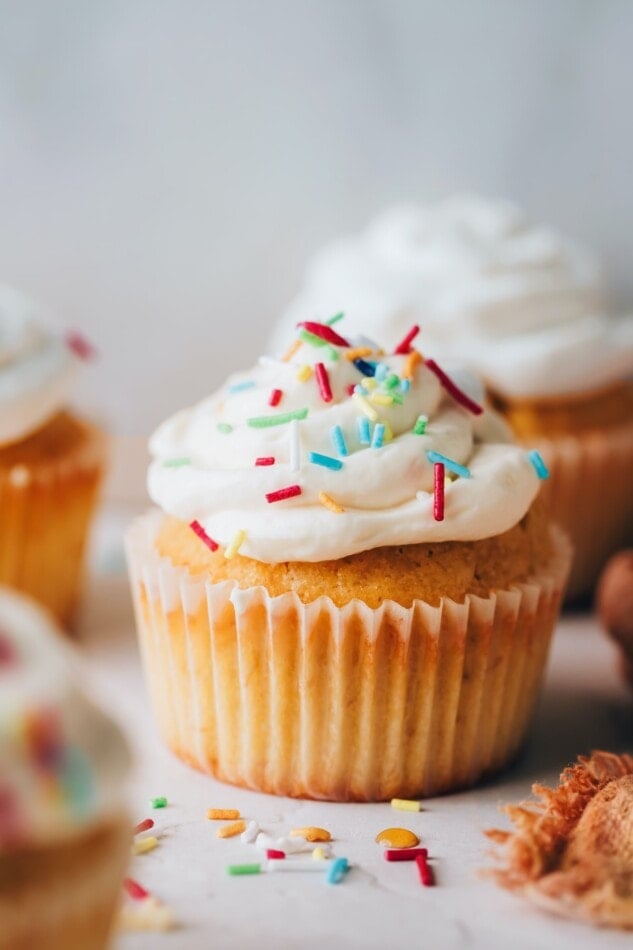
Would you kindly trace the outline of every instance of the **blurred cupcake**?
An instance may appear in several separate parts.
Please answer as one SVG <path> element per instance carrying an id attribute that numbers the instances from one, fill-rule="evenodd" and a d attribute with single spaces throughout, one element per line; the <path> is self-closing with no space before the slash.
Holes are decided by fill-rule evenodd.
<path id="1" fill-rule="evenodd" d="M 102 432 L 67 409 L 68 402 L 83 345 L 81 339 L 65 338 L 41 309 L 22 294 L 7 287 L 0 287 L 0 582 L 23 591 L 39 600 L 67 627 L 72 621 L 81 584 L 85 544 L 105 464 L 106 441 Z"/>
<path id="2" fill-rule="evenodd" d="M 524 738 L 538 689 L 569 566 L 569 546 L 561 532 L 548 524 L 536 500 L 542 463 L 507 440 L 506 428 L 494 413 L 482 410 L 435 365 L 404 344 L 397 355 L 386 356 L 365 339 L 346 339 L 329 324 L 306 323 L 283 360 L 264 359 L 249 373 L 233 377 L 214 396 L 166 421 L 151 440 L 150 494 L 160 508 L 132 525 L 127 544 L 139 634 L 150 692 L 164 739 L 181 759 L 226 781 L 278 794 L 336 800 L 373 800 L 433 794 L 468 785 L 513 760 Z"/>
<path id="3" fill-rule="evenodd" d="M 32 603 L 5 588 L 0 588 L 0 948 L 101 948 L 107 945 L 120 893 L 123 874 L 130 851 L 131 832 L 124 808 L 121 787 L 128 769 L 128 752 L 119 731 L 87 701 L 75 684 L 70 653 L 44 613 Z"/>
<path id="4" fill-rule="evenodd" d="M 337 241 L 320 254 L 307 273 L 304 288 L 281 319 L 272 347 L 279 350 L 284 336 L 305 314 L 324 316 L 343 308 L 348 326 L 357 331 L 363 328 L 394 346 L 413 322 L 423 326 L 422 344 L 447 363 L 463 362 L 481 375 L 495 404 L 523 443 L 538 447 L 552 474 L 545 492 L 556 520 L 570 533 L 576 552 L 568 592 L 570 599 L 588 593 L 609 555 L 633 539 L 633 382 L 633 316 L 616 317 L 609 312 L 600 266 L 593 255 L 549 228 L 532 226 L 515 206 L 461 195 L 429 208 L 400 208 L 382 215 L 363 234 Z"/>

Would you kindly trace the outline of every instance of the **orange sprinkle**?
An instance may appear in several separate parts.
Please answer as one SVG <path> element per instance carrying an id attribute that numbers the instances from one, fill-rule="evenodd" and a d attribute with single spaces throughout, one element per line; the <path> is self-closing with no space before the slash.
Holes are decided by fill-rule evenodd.
<path id="1" fill-rule="evenodd" d="M 222 826 L 217 830 L 216 835 L 219 838 L 228 838 L 236 836 L 242 833 L 246 830 L 246 823 L 243 819 L 238 821 L 235 821 L 230 824 Z"/>
<path id="2" fill-rule="evenodd" d="M 206 813 L 207 820 L 228 820 L 241 819 L 240 811 L 236 809 L 229 809 L 209 808 Z"/>
<path id="3" fill-rule="evenodd" d="M 407 356 L 405 361 L 403 370 L 401 374 L 401 378 L 412 380 L 414 372 L 417 365 L 423 362 L 423 358 L 418 350 L 412 349 L 410 353 Z"/>
<path id="4" fill-rule="evenodd" d="M 325 829 L 313 826 L 293 829 L 290 833 L 290 837 L 301 837 L 310 842 L 327 842 L 332 840 L 330 832 Z"/>
<path id="5" fill-rule="evenodd" d="M 290 346 L 286 352 L 282 357 L 282 361 L 287 362 L 291 360 L 293 356 L 297 353 L 302 344 L 302 340 L 295 340 Z"/>
<path id="6" fill-rule="evenodd" d="M 323 491 L 320 491 L 318 497 L 319 502 L 325 507 L 335 513 L 339 514 L 345 512 L 345 508 L 336 502 L 330 495 Z"/>
<path id="7" fill-rule="evenodd" d="M 358 347 L 356 348 L 343 350 L 345 359 L 352 361 L 371 355 L 374 351 L 369 347 Z"/>

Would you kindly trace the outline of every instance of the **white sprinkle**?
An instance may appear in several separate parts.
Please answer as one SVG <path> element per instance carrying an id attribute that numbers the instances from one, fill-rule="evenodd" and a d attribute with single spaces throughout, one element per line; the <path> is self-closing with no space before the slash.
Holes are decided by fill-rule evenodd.
<path id="1" fill-rule="evenodd" d="M 250 844 L 255 842 L 260 831 L 258 823 L 253 820 L 248 823 L 245 831 L 240 835 L 242 843 Z"/>
<path id="2" fill-rule="evenodd" d="M 292 473 L 300 471 L 301 465 L 300 440 L 299 420 L 292 420 L 289 427 L 290 449 L 290 465 Z"/>
<path id="3" fill-rule="evenodd" d="M 310 859 L 268 859 L 267 870 L 277 872 L 310 871 L 321 872 L 328 869 L 332 863 L 331 859 L 323 860 Z"/>
<path id="4" fill-rule="evenodd" d="M 259 850 L 277 849 L 277 845 L 274 838 L 270 835 L 264 832 L 259 832 L 255 840 L 255 845 Z"/>

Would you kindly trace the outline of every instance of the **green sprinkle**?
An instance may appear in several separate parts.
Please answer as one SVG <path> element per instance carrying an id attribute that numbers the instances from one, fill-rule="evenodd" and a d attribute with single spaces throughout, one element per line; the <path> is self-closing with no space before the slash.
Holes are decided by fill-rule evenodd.
<path id="1" fill-rule="evenodd" d="M 219 432 L 227 434 L 233 432 L 233 426 L 227 423 L 217 423 L 217 429 Z"/>
<path id="2" fill-rule="evenodd" d="M 420 415 L 417 420 L 414 426 L 413 431 L 415 435 L 421 435 L 425 434 L 428 421 L 428 416 Z"/>
<path id="3" fill-rule="evenodd" d="M 339 312 L 325 321 L 327 325 L 331 326 L 335 324 L 341 320 L 344 316 L 344 312 Z"/>
<path id="4" fill-rule="evenodd" d="M 301 409 L 288 412 L 273 416 L 264 416 L 254 417 L 247 419 L 247 425 L 256 428 L 265 428 L 285 424 L 295 420 L 302 420 L 306 418 L 308 414 L 308 407 Z"/>
<path id="5" fill-rule="evenodd" d="M 326 348 L 329 356 L 332 361 L 339 361 L 339 355 L 334 347 L 330 344 L 326 344 Z"/>
<path id="6" fill-rule="evenodd" d="M 240 864 L 227 866 L 227 873 L 233 876 L 259 874 L 261 871 L 261 863 L 252 863 L 250 864 Z"/>
<path id="7" fill-rule="evenodd" d="M 324 340 L 308 331 L 301 329 L 298 335 L 300 340 L 314 346 L 322 347 L 326 345 L 327 341 Z"/>
<path id="8" fill-rule="evenodd" d="M 163 466 L 169 468 L 176 468 L 189 465 L 191 464 L 191 459 L 188 457 L 182 457 L 178 458 L 175 458 L 164 461 Z"/>
<path id="9" fill-rule="evenodd" d="M 404 400 L 403 396 L 395 390 L 391 390 L 389 394 L 392 398 L 393 402 L 399 405 L 403 404 Z"/>
<path id="10" fill-rule="evenodd" d="M 150 802 L 151 807 L 155 809 L 165 808 L 168 804 L 167 798 L 163 796 L 159 796 L 151 799 Z"/>
<path id="11" fill-rule="evenodd" d="M 398 386 L 400 382 L 400 377 L 396 374 L 392 374 L 386 378 L 383 384 L 385 388 L 391 390 Z"/>

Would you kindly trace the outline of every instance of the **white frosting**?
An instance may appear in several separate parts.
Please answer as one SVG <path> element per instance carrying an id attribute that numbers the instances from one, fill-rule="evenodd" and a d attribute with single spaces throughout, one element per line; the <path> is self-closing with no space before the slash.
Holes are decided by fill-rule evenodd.
<path id="1" fill-rule="evenodd" d="M 278 352 L 292 327 L 301 319 L 324 319 L 342 309 L 348 330 L 363 329 L 393 347 L 414 322 L 423 327 L 419 345 L 443 360 L 461 360 L 483 375 L 489 385 L 510 398 L 559 396 L 607 386 L 633 373 L 633 317 L 609 314 L 599 264 L 592 254 L 551 229 L 532 225 L 515 206 L 502 202 L 489 202 L 473 196 L 457 196 L 430 208 L 400 207 L 381 215 L 363 233 L 336 241 L 319 254 L 307 271 L 303 289 L 282 317 L 272 341 L 273 351 Z"/>
<path id="2" fill-rule="evenodd" d="M 356 366 L 341 355 L 338 360 L 326 357 L 326 350 L 305 344 L 290 363 L 265 358 L 250 373 L 232 377 L 224 388 L 198 405 L 179 413 L 159 427 L 149 446 L 154 457 L 147 483 L 151 497 L 164 511 L 186 522 L 198 521 L 213 540 L 227 546 L 240 529 L 247 533 L 239 553 L 266 562 L 327 560 L 386 545 L 452 540 L 470 540 L 496 535 L 515 525 L 525 514 L 538 490 L 538 478 L 522 450 L 506 441 L 508 433 L 491 411 L 477 417 L 454 402 L 428 367 L 419 366 L 401 405 L 374 406 L 380 420 L 390 425 L 394 439 L 380 449 L 360 444 L 356 420 L 364 415 L 346 389 L 364 380 Z M 433 513 L 433 465 L 425 452 L 433 450 L 469 468 L 471 478 L 459 477 L 446 487 L 446 517 L 436 522 Z M 307 408 L 307 417 L 299 422 L 300 470 L 292 470 L 292 426 L 287 424 L 255 429 L 246 422 L 250 417 L 270 416 Z M 310 451 L 336 457 L 331 438 L 332 426 L 341 426 L 349 452 L 335 472 L 309 461 Z M 331 403 L 323 400 L 314 376 L 301 383 L 297 377 L 300 366 L 322 360 L 326 366 L 333 394 Z M 265 494 L 298 484 L 302 494 L 283 501 L 267 503 Z M 378 357 L 396 374 L 402 374 L 405 356 Z M 341 514 L 333 513 L 318 500 L 322 490 L 346 510 Z M 268 405 L 268 396 L 274 387 L 283 391 L 282 403 L 273 410 Z M 426 434 L 416 435 L 412 431 L 419 414 L 429 418 Z M 255 467 L 256 457 L 274 456 L 275 465 Z M 218 423 L 234 427 L 230 433 L 218 431 Z M 250 388 L 230 392 L 240 383 L 252 383 Z"/>
<path id="3" fill-rule="evenodd" d="M 0 446 L 23 439 L 38 429 L 57 413 L 67 402 L 76 370 L 77 360 L 45 311 L 23 294 L 9 287 L 0 285 Z"/>
<path id="4" fill-rule="evenodd" d="M 94 823 L 122 807 L 122 783 L 129 765 L 127 748 L 118 730 L 78 689 L 70 651 L 42 609 L 14 592 L 0 587 L 0 850 L 49 843 Z"/>

